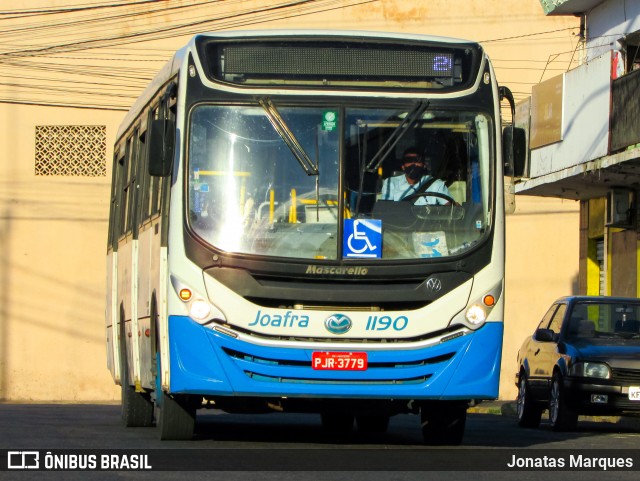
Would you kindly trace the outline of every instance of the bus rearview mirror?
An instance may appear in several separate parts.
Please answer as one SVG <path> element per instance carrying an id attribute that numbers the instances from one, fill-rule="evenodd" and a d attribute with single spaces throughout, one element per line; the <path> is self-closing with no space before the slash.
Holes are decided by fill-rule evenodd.
<path id="1" fill-rule="evenodd" d="M 526 134 L 524 129 L 511 126 L 506 126 L 503 131 L 503 145 L 504 167 L 504 176 L 522 177 L 525 176 L 526 150 Z"/>

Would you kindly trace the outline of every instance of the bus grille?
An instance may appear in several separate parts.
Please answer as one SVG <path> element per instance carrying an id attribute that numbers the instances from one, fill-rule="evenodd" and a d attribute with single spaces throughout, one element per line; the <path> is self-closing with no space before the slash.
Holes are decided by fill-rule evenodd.
<path id="1" fill-rule="evenodd" d="M 318 370 L 312 369 L 311 361 L 306 359 L 288 359 L 283 356 L 279 358 L 258 356 L 227 347 L 222 347 L 223 352 L 250 378 L 255 381 L 265 382 L 286 383 L 339 384 L 399 385 L 424 383 L 436 373 L 440 367 L 455 356 L 456 351 L 450 351 L 416 360 L 405 360 L 402 351 L 397 352 L 397 360 L 369 361 L 366 372 Z"/>
<path id="2" fill-rule="evenodd" d="M 396 379 L 390 380 L 375 380 L 351 379 L 335 379 L 331 380 L 307 378 L 284 378 L 272 376 L 266 376 L 248 371 L 244 371 L 246 375 L 257 381 L 285 383 L 323 384 L 350 384 L 373 385 L 392 385 L 419 384 L 425 382 L 432 376 L 428 375 L 420 377 L 397 380 Z"/>

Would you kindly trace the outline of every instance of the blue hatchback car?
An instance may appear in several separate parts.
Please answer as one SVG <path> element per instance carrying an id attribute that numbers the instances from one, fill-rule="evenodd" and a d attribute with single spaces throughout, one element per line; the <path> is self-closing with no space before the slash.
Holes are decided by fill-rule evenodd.
<path id="1" fill-rule="evenodd" d="M 573 296 L 558 299 L 547 312 L 531 337 L 527 338 L 518 352 L 518 368 L 516 383 L 518 388 L 517 409 L 519 425 L 523 427 L 537 427 L 540 423 L 542 412 L 548 408 L 551 426 L 555 430 L 570 430 L 575 428 L 579 415 L 617 415 L 640 414 L 640 299 L 634 298 L 583 296 Z"/>

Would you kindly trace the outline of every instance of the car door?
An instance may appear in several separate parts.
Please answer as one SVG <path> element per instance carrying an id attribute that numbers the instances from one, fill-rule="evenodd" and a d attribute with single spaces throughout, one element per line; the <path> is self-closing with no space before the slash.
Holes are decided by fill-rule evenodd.
<path id="1" fill-rule="evenodd" d="M 562 318 L 566 309 L 566 305 L 555 303 L 549 309 L 541 321 L 528 346 L 526 357 L 529 369 L 529 380 L 531 387 L 535 390 L 541 389 L 546 390 L 552 373 L 552 364 L 550 365 L 557 354 L 557 343 L 537 339 L 536 333 L 541 329 L 556 329 L 559 335 Z"/>
<path id="2" fill-rule="evenodd" d="M 546 387 L 550 386 L 552 376 L 554 367 L 557 363 L 560 354 L 558 350 L 558 342 L 563 322 L 567 309 L 567 304 L 558 304 L 557 308 L 553 314 L 546 328 L 554 333 L 554 340 L 550 342 L 539 342 L 537 351 L 535 356 L 536 360 L 536 375 L 541 383 Z"/>

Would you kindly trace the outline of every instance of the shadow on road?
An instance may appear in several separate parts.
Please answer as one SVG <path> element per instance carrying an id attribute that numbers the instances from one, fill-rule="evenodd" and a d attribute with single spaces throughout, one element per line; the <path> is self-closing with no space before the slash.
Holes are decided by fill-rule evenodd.
<path id="1" fill-rule="evenodd" d="M 116 405 L 80 405 L 0 404 L 0 447 L 10 449 L 18 447 L 59 448 L 165 448 L 169 447 L 218 448 L 253 448 L 267 445 L 271 447 L 319 448 L 334 445 L 352 445 L 357 447 L 422 448 L 422 438 L 418 415 L 399 415 L 392 418 L 387 433 L 363 433 L 356 430 L 339 438 L 323 432 L 319 415 L 287 413 L 252 415 L 227 414 L 212 410 L 199 412 L 193 441 L 158 441 L 155 428 L 123 428 L 120 422 L 120 407 Z M 576 431 L 563 433 L 554 432 L 544 419 L 539 429 L 520 429 L 514 417 L 489 413 L 469 413 L 463 446 L 481 448 L 569 448 L 588 449 L 618 446 L 633 448 L 637 447 L 640 435 L 636 425 L 607 422 L 580 421 Z"/>

